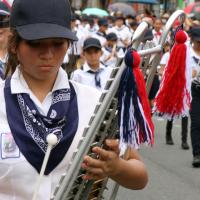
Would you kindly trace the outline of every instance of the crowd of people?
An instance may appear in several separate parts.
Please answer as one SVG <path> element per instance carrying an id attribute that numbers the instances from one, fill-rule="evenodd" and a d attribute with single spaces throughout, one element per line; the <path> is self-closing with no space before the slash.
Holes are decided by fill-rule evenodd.
<path id="1" fill-rule="evenodd" d="M 12 10 L 4 3 L 0 1 L 0 74 L 1 78 L 0 85 L 0 135 L 0 199 L 30 199 L 34 192 L 34 187 L 30 187 L 29 183 L 36 184 L 48 145 L 46 138 L 52 131 L 56 136 L 58 141 L 53 149 L 45 171 L 40 190 L 37 192 L 38 199 L 49 199 L 53 192 L 60 177 L 65 171 L 82 136 L 83 130 L 87 125 L 102 92 L 110 75 L 118 60 L 124 58 L 126 51 L 130 46 L 134 32 L 142 21 L 146 21 L 150 25 L 143 42 L 150 41 L 152 46 L 158 45 L 164 26 L 170 15 L 166 13 L 159 18 L 147 12 L 143 15 L 133 16 L 124 16 L 123 13 L 118 12 L 111 16 L 105 17 L 79 15 L 75 12 L 71 14 L 70 3 L 66 0 L 59 0 L 59 4 L 55 4 L 53 0 L 14 0 Z M 87 171 L 83 178 L 87 180 L 109 177 L 128 188 L 135 189 L 142 189 L 147 183 L 148 177 L 146 168 L 135 149 L 132 148 L 126 161 L 119 156 L 118 140 L 107 140 L 106 143 L 109 148 L 106 150 L 99 147 L 94 147 L 93 152 L 99 155 L 99 160 L 86 156 L 83 160 L 82 168 Z M 188 63 L 191 67 L 192 85 L 192 97 L 190 114 L 191 126 L 190 130 L 193 159 L 192 165 L 200 168 L 200 28 L 200 22 L 195 19 L 187 19 L 184 24 L 184 28 L 188 35 L 187 45 L 189 50 Z M 153 108 L 153 102 L 159 87 L 159 83 L 168 61 L 173 40 L 175 30 L 178 25 L 174 24 L 165 44 L 160 59 L 161 61 L 156 73 L 149 96 L 149 103 Z M 189 150 L 188 137 L 188 115 L 182 118 L 182 149 Z M 167 121 L 166 130 L 166 144 L 170 145 L 174 144 L 171 133 L 173 121 Z"/>
<path id="2" fill-rule="evenodd" d="M 117 12 L 114 16 L 102 17 L 81 15 L 83 16 L 74 15 L 73 22 L 77 35 L 83 35 L 78 39 L 79 46 L 74 44 L 73 48 L 79 49 L 80 54 L 78 55 L 79 60 L 76 67 L 78 69 L 72 73 L 71 78 L 81 83 L 97 87 L 100 86 L 95 86 L 97 78 L 95 77 L 100 76 L 99 81 L 104 82 L 101 89 L 104 88 L 105 83 L 110 72 L 110 68 L 115 66 L 118 59 L 123 58 L 126 50 L 131 44 L 132 35 L 138 26 L 142 21 L 146 21 L 149 25 L 149 28 L 144 37 L 143 45 L 138 46 L 141 50 L 147 41 L 151 44 L 151 47 L 158 45 L 161 36 L 165 25 L 171 14 L 166 13 L 159 17 L 157 17 L 147 10 L 144 14 L 136 16 L 123 16 L 123 13 Z M 198 76 L 199 54 L 199 35 L 198 31 L 200 26 L 200 21 L 194 17 L 192 18 L 186 18 L 185 20 L 183 29 L 187 32 L 188 36 L 187 45 L 195 58 L 196 64 L 194 62 L 190 63 L 191 67 L 191 71 L 194 80 L 193 80 L 192 85 L 197 84 L 198 82 L 196 76 Z M 163 52 L 160 56 L 160 63 L 157 67 L 157 72 L 154 78 L 152 86 L 149 95 L 149 101 L 152 108 L 153 106 L 154 99 L 159 88 L 160 80 L 162 76 L 164 69 L 167 64 L 170 54 L 170 49 L 172 48 L 174 40 L 174 35 L 177 28 L 181 25 L 176 20 L 171 30 L 163 47 Z M 192 107 L 195 107 L 195 111 L 197 111 L 198 106 L 193 104 L 196 97 L 192 99 L 191 116 L 191 134 L 193 154 L 194 158 L 193 163 L 193 167 L 200 167 L 199 150 L 199 141 L 197 131 L 198 128 L 197 115 L 194 116 Z M 93 76 L 89 69 L 84 66 L 88 63 L 88 58 L 85 57 L 84 42 L 88 40 L 88 38 L 93 38 L 93 46 L 91 45 L 92 50 L 100 53 L 96 58 L 98 68 L 94 69 L 92 64 L 89 65 L 93 71 Z M 181 126 L 182 127 L 181 134 L 181 145 L 182 149 L 187 150 L 189 149 L 188 138 L 188 116 L 183 116 Z M 167 120 L 166 127 L 166 144 L 173 145 L 172 130 L 173 120 Z M 85 63 L 79 66 L 82 58 Z M 99 45 L 95 44 L 98 42 L 94 38 L 99 39 Z M 106 70 L 108 76 L 104 75 Z M 92 53 L 88 56 L 92 58 Z M 192 91 L 194 90 L 194 86 L 192 86 Z M 192 92 L 192 97 L 194 96 L 194 92 Z M 78 32 L 82 32 L 82 34 L 78 34 Z M 92 76 L 96 78 L 92 79 Z"/>

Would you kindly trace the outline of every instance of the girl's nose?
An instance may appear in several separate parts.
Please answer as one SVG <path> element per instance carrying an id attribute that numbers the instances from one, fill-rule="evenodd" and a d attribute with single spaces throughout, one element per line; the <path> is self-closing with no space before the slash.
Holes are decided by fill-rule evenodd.
<path id="1" fill-rule="evenodd" d="M 45 47 L 41 49 L 40 57 L 43 59 L 47 59 L 48 60 L 53 58 L 54 52 L 54 48 L 50 45 L 45 45 Z"/>

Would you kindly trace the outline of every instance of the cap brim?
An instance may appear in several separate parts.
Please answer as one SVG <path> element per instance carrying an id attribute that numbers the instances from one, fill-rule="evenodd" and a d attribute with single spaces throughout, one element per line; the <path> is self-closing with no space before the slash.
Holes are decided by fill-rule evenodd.
<path id="1" fill-rule="evenodd" d="M 94 48 L 101 49 L 103 48 L 97 45 L 92 44 L 90 45 L 89 45 L 85 47 L 83 47 L 83 50 L 85 50 L 89 48 Z"/>
<path id="2" fill-rule="evenodd" d="M 75 34 L 70 30 L 65 27 L 55 24 L 41 23 L 37 23 L 39 24 L 30 24 L 21 26 L 17 26 L 16 29 L 21 38 L 27 40 L 33 40 L 51 38 L 65 38 L 73 41 L 77 41 L 78 39 Z"/>

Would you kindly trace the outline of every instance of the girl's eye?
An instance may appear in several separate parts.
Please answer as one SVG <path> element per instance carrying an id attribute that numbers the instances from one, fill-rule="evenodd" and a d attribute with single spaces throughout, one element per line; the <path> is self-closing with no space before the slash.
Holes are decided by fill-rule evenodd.
<path id="1" fill-rule="evenodd" d="M 47 45 L 51 45 L 53 47 L 62 47 L 60 46 L 64 45 L 65 41 L 61 40 L 58 40 L 52 41 L 49 43 L 47 43 L 42 41 L 36 40 L 32 40 L 34 41 L 25 41 L 27 45 L 33 48 L 38 48 L 43 47 Z"/>
<path id="2" fill-rule="evenodd" d="M 64 41 L 57 41 L 53 42 L 53 44 L 55 47 L 59 47 L 63 45 L 64 43 Z"/>
<path id="3" fill-rule="evenodd" d="M 26 41 L 26 44 L 29 46 L 34 48 L 39 47 L 41 46 L 41 42 L 37 41 Z"/>

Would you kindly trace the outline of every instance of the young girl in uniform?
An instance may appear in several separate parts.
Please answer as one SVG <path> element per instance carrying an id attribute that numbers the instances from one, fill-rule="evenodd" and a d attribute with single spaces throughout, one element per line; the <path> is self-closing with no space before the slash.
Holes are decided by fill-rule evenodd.
<path id="1" fill-rule="evenodd" d="M 57 142 L 52 151 L 44 173 L 39 190 L 37 194 L 37 200 L 41 200 L 50 199 L 51 194 L 53 193 L 61 175 L 65 172 L 75 150 L 82 135 L 84 128 L 88 123 L 99 97 L 99 92 L 91 88 L 73 82 L 69 82 L 65 71 L 60 67 L 67 49 L 72 41 L 77 39 L 70 29 L 70 6 L 68 0 L 28 0 L 14 0 L 10 22 L 12 34 L 9 42 L 8 53 L 8 61 L 5 81 L 0 83 L 0 155 L 0 199 L 7 200 L 13 199 L 20 200 L 26 200 L 32 198 L 47 147 L 46 137 L 53 132 L 57 139 Z M 100 155 L 100 161 L 85 155 L 82 167 L 87 170 L 84 179 L 98 179 L 104 177 L 110 177 L 123 186 L 133 189 L 141 189 L 147 184 L 147 173 L 144 165 L 136 152 L 132 150 L 129 157 L 126 161 L 122 159 L 118 156 L 118 142 L 115 140 L 107 140 L 107 144 L 110 150 L 104 150 L 98 147 L 94 147 L 93 151 Z"/>

